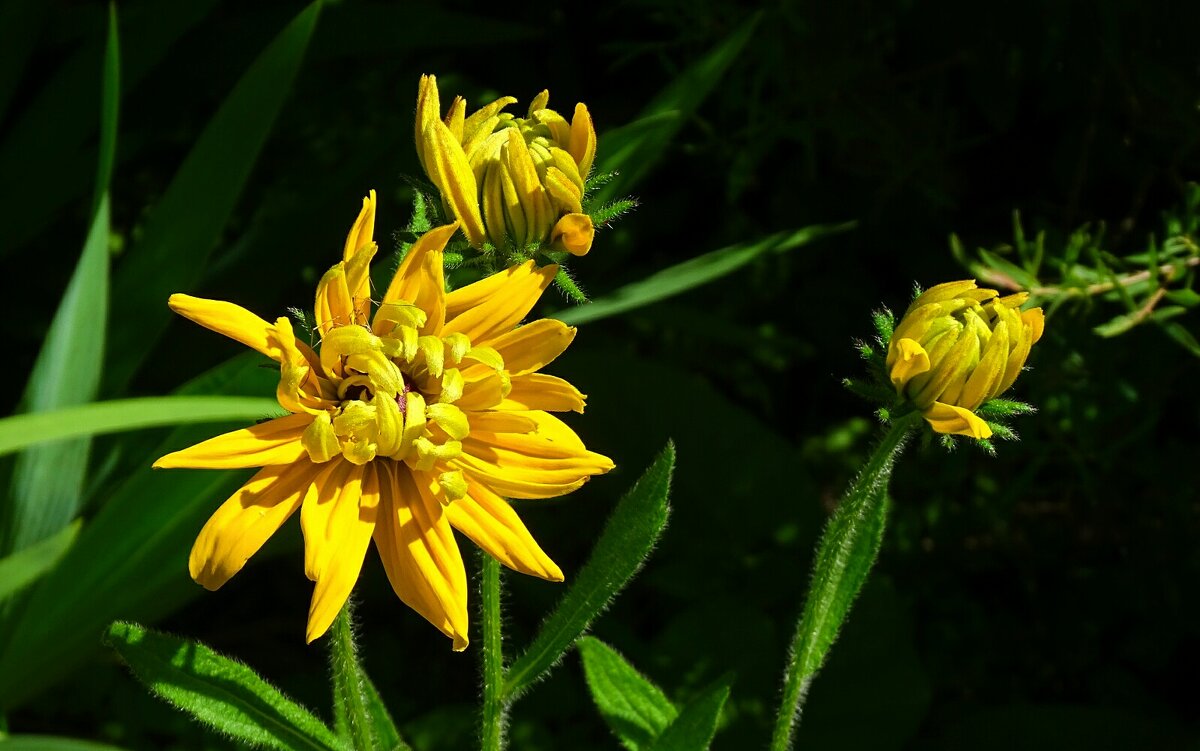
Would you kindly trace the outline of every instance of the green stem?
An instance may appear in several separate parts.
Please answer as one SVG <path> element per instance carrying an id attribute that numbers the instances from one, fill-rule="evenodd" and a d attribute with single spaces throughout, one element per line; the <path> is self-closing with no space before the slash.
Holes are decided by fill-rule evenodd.
<path id="1" fill-rule="evenodd" d="M 501 621 L 501 597 L 500 564 L 488 554 L 481 552 L 481 594 L 483 649 L 483 697 L 481 739 L 481 750 L 486 751 L 502 751 L 505 745 L 504 735 L 507 711 L 507 704 L 503 696 L 504 672 Z"/>
<path id="2" fill-rule="evenodd" d="M 887 487 L 895 460 L 902 450 L 906 436 L 921 420 L 920 413 L 909 413 L 895 419 L 836 509 L 818 544 L 810 590 L 790 648 L 785 674 L 783 694 L 770 745 L 771 751 L 787 751 L 811 680 L 821 666 L 877 556 L 885 523 L 888 504 Z"/>
<path id="3" fill-rule="evenodd" d="M 373 726 L 363 689 L 361 668 L 358 663 L 351 622 L 352 601 L 348 599 L 334 620 L 331 636 L 331 663 L 334 685 L 334 698 L 345 718 L 353 748 L 357 751 L 373 751 L 377 746 L 372 730 Z"/>

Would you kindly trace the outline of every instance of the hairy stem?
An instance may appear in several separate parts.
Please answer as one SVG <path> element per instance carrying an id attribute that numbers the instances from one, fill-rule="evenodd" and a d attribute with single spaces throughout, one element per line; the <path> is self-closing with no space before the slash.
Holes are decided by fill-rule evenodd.
<path id="1" fill-rule="evenodd" d="M 344 715 L 353 747 L 357 751 L 373 751 L 377 746 L 372 730 L 372 724 L 361 678 L 361 669 L 358 663 L 351 622 L 352 601 L 348 599 L 334 620 L 331 636 L 331 665 L 333 674 L 335 702 L 339 704 Z"/>
<path id="2" fill-rule="evenodd" d="M 500 564 L 488 554 L 481 552 L 481 596 L 483 647 L 482 651 L 483 667 L 483 698 L 481 732 L 481 750 L 486 751 L 502 751 L 505 745 L 505 729 L 508 707 L 503 695 L 504 677 L 504 664 L 502 638 Z"/>

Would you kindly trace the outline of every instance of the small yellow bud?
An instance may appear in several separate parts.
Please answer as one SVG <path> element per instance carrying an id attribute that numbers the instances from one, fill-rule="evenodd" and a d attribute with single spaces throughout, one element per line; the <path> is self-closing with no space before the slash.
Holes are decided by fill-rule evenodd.
<path id="1" fill-rule="evenodd" d="M 581 256 L 589 251 L 593 236 L 592 220 L 582 213 L 583 190 L 596 153 L 596 135 L 590 114 L 583 104 L 576 105 L 571 121 L 547 107 L 549 95 L 545 90 L 534 99 L 524 119 L 502 111 L 517 100 L 505 96 L 467 116 L 465 101 L 457 97 L 443 119 L 435 76 L 422 76 L 419 88 L 415 129 L 417 152 L 425 172 L 441 193 L 445 209 L 458 220 L 469 242 L 478 248 L 488 241 L 497 246 L 543 244 Z"/>
<path id="2" fill-rule="evenodd" d="M 915 298 L 896 327 L 888 344 L 887 371 L 896 391 L 917 407 L 936 432 L 963 435 L 979 439 L 991 437 L 992 431 L 973 411 L 987 400 L 997 397 L 1012 385 L 1028 357 L 1032 345 L 1040 339 L 1045 321 L 1041 308 L 1020 311 L 1028 296 L 1022 293 L 1000 298 L 995 290 L 978 288 L 973 279 L 939 284 Z"/>

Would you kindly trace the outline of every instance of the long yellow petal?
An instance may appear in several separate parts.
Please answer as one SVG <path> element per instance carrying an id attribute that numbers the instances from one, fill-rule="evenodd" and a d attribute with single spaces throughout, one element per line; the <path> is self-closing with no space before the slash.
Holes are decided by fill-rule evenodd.
<path id="1" fill-rule="evenodd" d="M 427 171 L 456 219 L 460 222 L 465 236 L 473 246 L 481 246 L 485 238 L 478 198 L 478 189 L 476 179 L 461 145 L 454 138 L 448 127 L 439 119 L 430 124 L 425 137 L 432 147 L 427 157 L 432 163 Z"/>
<path id="2" fill-rule="evenodd" d="M 156 468 L 182 468 L 227 469 L 289 464 L 307 456 L 299 440 L 313 418 L 310 414 L 300 413 L 269 420 L 260 424 L 226 433 L 162 457 L 152 465 Z"/>
<path id="3" fill-rule="evenodd" d="M 586 180 L 590 172 L 596 152 L 596 134 L 591 116 L 586 106 L 582 103 L 578 103 L 575 108 L 571 124 L 570 141 L 568 145 L 568 150 L 578 165 L 580 175 Z"/>
<path id="4" fill-rule="evenodd" d="M 502 334 L 490 340 L 487 346 L 495 350 L 502 360 L 505 368 L 512 376 L 524 375 L 541 369 L 558 357 L 573 341 L 577 330 L 555 319 L 539 319 Z M 464 377 L 481 376 L 486 367 L 482 365 L 473 365 L 463 371 Z"/>
<path id="5" fill-rule="evenodd" d="M 1010 340 L 1007 321 L 1001 320 L 996 325 L 976 367 L 966 382 L 957 400 L 958 405 L 969 410 L 973 410 L 992 394 L 1003 378 L 1010 347 Z"/>
<path id="6" fill-rule="evenodd" d="M 491 121 L 506 107 L 518 101 L 515 97 L 506 96 L 500 98 L 477 110 L 465 119 L 462 139 L 465 148 L 473 142 L 478 143 L 491 134 L 495 123 Z M 471 149 L 467 148 L 469 154 Z"/>
<path id="7" fill-rule="evenodd" d="M 990 438 L 992 434 L 991 428 L 980 418 L 971 411 L 964 408 L 939 402 L 935 402 L 922 413 L 925 419 L 936 432 L 947 434 L 962 435 L 978 439 Z"/>
<path id="8" fill-rule="evenodd" d="M 194 580 L 209 590 L 216 590 L 243 568 L 246 562 L 299 507 L 313 479 L 319 471 L 319 466 L 303 461 L 289 465 L 265 467 L 222 504 L 203 527 L 192 548 L 189 560 L 189 571 Z"/>
<path id="9" fill-rule="evenodd" d="M 545 179 L 545 187 L 553 201 L 557 210 L 564 213 L 581 213 L 582 190 L 574 183 L 557 167 L 551 166 L 546 170 Z"/>
<path id="10" fill-rule="evenodd" d="M 324 542 L 331 550 L 329 557 L 316 582 L 310 605 L 305 639 L 310 643 L 325 633 L 351 593 L 358 579 L 376 524 L 380 495 L 376 464 L 367 464 L 362 470 L 361 493 L 356 500 L 346 491 L 339 500 L 338 514 L 350 517 L 347 523 L 338 527 L 339 537 Z"/>
<path id="11" fill-rule="evenodd" d="M 543 551 L 508 502 L 478 483 L 468 485 L 467 495 L 446 506 L 446 514 L 451 524 L 487 553 L 515 571 L 553 581 L 564 581 L 562 571 Z"/>
<path id="12" fill-rule="evenodd" d="M 453 647 L 457 652 L 465 649 L 468 643 L 467 588 L 465 568 L 447 517 L 440 503 L 420 490 L 409 469 L 393 462 L 382 462 L 381 467 L 381 512 L 375 530 L 375 542 L 391 585 L 399 598 L 453 640 Z"/>
<path id="13" fill-rule="evenodd" d="M 414 304 L 426 313 L 426 323 L 418 330 L 423 334 L 440 331 L 444 320 L 446 300 L 443 270 L 443 250 L 458 227 L 458 222 L 433 229 L 421 236 L 411 248 L 395 274 L 383 298 L 385 304 L 403 300 Z"/>
<path id="14" fill-rule="evenodd" d="M 489 344 L 491 339 L 512 329 L 526 316 L 552 281 L 559 268 L 554 264 L 539 268 L 531 260 L 449 293 L 446 298 L 446 321 L 442 335 L 458 332 L 466 335 L 475 346 Z"/>
<path id="15" fill-rule="evenodd" d="M 318 334 L 323 337 L 336 327 L 350 326 L 356 322 L 356 311 L 353 297 L 350 290 L 346 274 L 346 264 L 338 263 L 329 269 L 319 281 L 315 297 L 314 311 Z"/>
<path id="16" fill-rule="evenodd" d="M 498 403 L 495 408 L 502 410 L 537 410 L 553 412 L 572 411 L 582 413 L 586 405 L 586 396 L 566 380 L 551 375 L 539 373 L 538 372 L 511 378 L 511 390 L 507 397 Z"/>
<path id="17" fill-rule="evenodd" d="M 272 337 L 273 326 L 262 318 L 234 303 L 206 299 L 178 293 L 170 296 L 168 304 L 172 311 L 206 328 L 235 340 L 277 361 L 281 358 L 279 347 Z"/>
<path id="18" fill-rule="evenodd" d="M 463 394 L 453 403 L 460 408 L 468 412 L 491 409 L 497 407 L 504 399 L 508 383 L 501 374 L 494 371 L 486 371 L 482 368 L 478 368 L 478 377 L 464 380 Z"/>
<path id="19" fill-rule="evenodd" d="M 348 261 L 361 249 L 374 243 L 373 235 L 374 231 L 376 208 L 376 191 L 371 189 L 368 196 L 363 198 L 363 204 L 359 215 L 351 229 L 347 237 L 344 249 L 343 260 Z"/>
<path id="20" fill-rule="evenodd" d="M 304 539 L 306 577 L 317 582 L 325 572 L 336 553 L 340 542 L 350 531 L 358 519 L 358 506 L 362 491 L 364 467 L 350 462 L 341 457 L 336 457 L 325 465 L 312 484 L 312 489 L 304 499 L 301 511 L 301 526 Z"/>
<path id="21" fill-rule="evenodd" d="M 523 242 L 533 242 L 543 239 L 550 228 L 552 220 L 550 200 L 540 181 L 534 161 L 524 138 L 516 128 L 509 128 L 508 133 L 508 140 L 502 149 L 502 162 L 507 164 L 518 198 L 526 220 L 527 228 Z"/>
<path id="22" fill-rule="evenodd" d="M 430 153 L 433 147 L 430 141 L 429 129 L 432 124 L 440 118 L 440 101 L 435 75 L 423 75 L 420 79 L 414 129 L 414 138 L 419 160 L 426 174 L 433 178 L 432 160 Z"/>

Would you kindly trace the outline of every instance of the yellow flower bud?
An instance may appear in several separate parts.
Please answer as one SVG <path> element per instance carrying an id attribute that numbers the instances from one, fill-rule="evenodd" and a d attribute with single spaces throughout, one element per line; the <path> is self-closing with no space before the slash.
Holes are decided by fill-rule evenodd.
<path id="1" fill-rule="evenodd" d="M 504 96 L 467 116 L 465 100 L 457 96 L 443 118 L 435 76 L 425 74 L 420 81 L 415 128 L 416 149 L 423 168 L 441 194 L 446 211 L 458 220 L 468 241 L 477 248 L 490 241 L 494 246 L 544 244 L 581 256 L 589 251 L 594 234 L 593 222 L 582 210 L 583 190 L 595 156 L 596 136 L 589 112 L 584 104 L 577 104 L 570 122 L 559 113 L 547 108 L 549 94 L 545 90 L 533 100 L 524 119 L 502 111 L 517 99 Z"/>
<path id="2" fill-rule="evenodd" d="M 887 372 L 898 393 L 917 407 L 936 432 L 963 435 L 979 439 L 988 438 L 992 433 L 986 422 L 973 412 L 985 401 L 997 397 L 1012 385 L 1027 359 L 1032 345 L 1040 339 L 1045 321 L 1042 309 L 1019 310 L 1028 297 L 1025 292 L 1001 297 L 997 291 L 977 287 L 973 279 L 940 284 L 924 292 L 914 300 L 895 329 L 888 344 Z"/>

